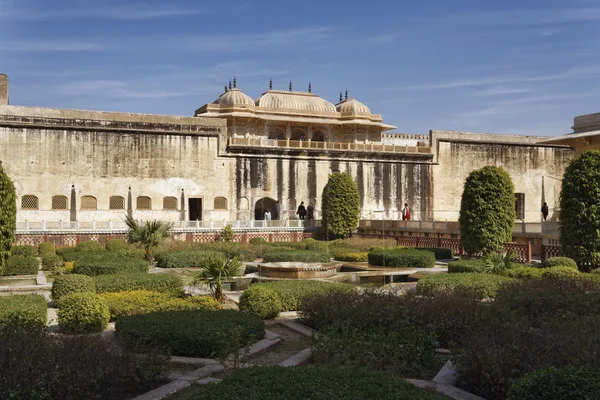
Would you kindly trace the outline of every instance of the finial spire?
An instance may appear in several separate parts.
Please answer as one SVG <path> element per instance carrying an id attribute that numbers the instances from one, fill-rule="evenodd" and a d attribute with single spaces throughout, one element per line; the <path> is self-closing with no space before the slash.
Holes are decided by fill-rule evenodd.
<path id="1" fill-rule="evenodd" d="M 235 89 L 237 86 L 236 78 L 234 75 L 233 86 Z"/>
<path id="2" fill-rule="evenodd" d="M 292 82 L 290 79 L 289 87 L 289 91 L 292 91 Z"/>
<path id="3" fill-rule="evenodd" d="M 348 100 L 348 91 L 346 88 L 345 93 L 345 100 Z"/>
<path id="4" fill-rule="evenodd" d="M 269 84 L 269 90 L 272 90 L 273 86 L 273 82 L 271 78 Z"/>
<path id="5" fill-rule="evenodd" d="M 231 91 L 232 87 L 232 82 L 230 78 L 229 83 L 229 88 Z"/>
<path id="6" fill-rule="evenodd" d="M 339 102 L 342 102 L 343 100 L 342 91 L 340 91 L 339 98 Z"/>
<path id="7" fill-rule="evenodd" d="M 227 92 L 228 92 L 228 88 L 226 84 L 224 87 L 224 91 Z"/>
<path id="8" fill-rule="evenodd" d="M 312 93 L 312 86 L 310 81 L 309 80 L 308 91 L 310 93 Z"/>

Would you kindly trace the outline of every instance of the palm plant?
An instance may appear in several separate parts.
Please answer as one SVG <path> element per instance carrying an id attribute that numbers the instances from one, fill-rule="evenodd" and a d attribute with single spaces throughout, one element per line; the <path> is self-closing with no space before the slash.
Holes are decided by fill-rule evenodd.
<path id="1" fill-rule="evenodd" d="M 507 270 L 511 269 L 513 263 L 516 262 L 516 254 L 512 251 L 506 251 L 503 253 L 490 253 L 484 256 L 483 260 L 484 268 L 485 272 L 503 276 L 507 275 Z"/>
<path id="2" fill-rule="evenodd" d="M 218 301 L 222 301 L 224 298 L 222 286 L 225 282 L 240 274 L 240 270 L 243 265 L 242 261 L 237 255 L 233 259 L 229 259 L 220 254 L 209 254 L 203 258 L 201 271 L 196 273 L 191 274 L 193 285 L 201 284 L 208 287 L 213 297 Z"/>
<path id="3" fill-rule="evenodd" d="M 142 246 L 145 251 L 145 259 L 150 262 L 153 260 L 152 250 L 158 246 L 169 236 L 169 232 L 173 225 L 172 223 L 156 220 L 143 222 L 135 220 L 132 216 L 127 215 L 125 221 L 128 228 L 128 241 L 131 243 L 136 243 Z"/>

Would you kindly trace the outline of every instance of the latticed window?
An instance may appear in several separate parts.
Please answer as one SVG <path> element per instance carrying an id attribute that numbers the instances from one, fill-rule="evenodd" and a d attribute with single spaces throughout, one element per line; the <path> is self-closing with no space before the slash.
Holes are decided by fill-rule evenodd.
<path id="1" fill-rule="evenodd" d="M 176 197 L 164 197 L 163 200 L 163 209 L 166 210 L 177 210 L 178 208 L 178 202 Z"/>
<path id="2" fill-rule="evenodd" d="M 224 197 L 215 197 L 214 200 L 214 210 L 227 210 L 227 199 Z"/>
<path id="3" fill-rule="evenodd" d="M 151 201 L 150 197 L 144 196 L 138 196 L 136 200 L 136 208 L 139 210 L 151 210 Z"/>
<path id="4" fill-rule="evenodd" d="M 80 209 L 83 210 L 96 210 L 97 208 L 97 199 L 93 196 L 82 196 L 81 199 L 81 204 Z"/>
<path id="5" fill-rule="evenodd" d="M 40 209 L 39 208 L 39 201 L 37 196 L 31 195 L 23 195 L 21 199 L 21 209 L 36 210 Z"/>
<path id="6" fill-rule="evenodd" d="M 121 210 L 125 209 L 125 201 L 124 197 L 120 196 L 111 196 L 109 199 L 109 209 L 112 210 Z"/>
<path id="7" fill-rule="evenodd" d="M 51 209 L 54 210 L 67 210 L 68 200 L 66 196 L 58 195 L 52 197 Z"/>

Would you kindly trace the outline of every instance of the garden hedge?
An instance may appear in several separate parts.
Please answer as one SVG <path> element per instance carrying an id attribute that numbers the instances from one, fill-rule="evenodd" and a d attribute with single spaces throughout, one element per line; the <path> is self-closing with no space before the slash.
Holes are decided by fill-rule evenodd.
<path id="1" fill-rule="evenodd" d="M 145 290 L 157 292 L 169 293 L 174 296 L 181 296 L 184 292 L 184 287 L 182 279 L 176 275 L 162 274 L 131 273 L 129 274 L 101 275 L 94 278 L 95 285 L 97 293 L 130 291 L 135 290 Z"/>
<path id="2" fill-rule="evenodd" d="M 572 259 L 568 257 L 550 257 L 542 262 L 541 267 L 546 268 L 557 266 L 563 266 L 570 267 L 576 269 L 578 268 L 577 263 Z"/>
<path id="3" fill-rule="evenodd" d="M 430 251 L 405 248 L 397 248 L 393 249 L 376 249 L 369 252 L 368 259 L 369 264 L 378 266 L 393 267 L 420 268 L 432 268 L 435 264 L 435 257 L 434 253 Z"/>
<path id="4" fill-rule="evenodd" d="M 125 240 L 116 238 L 112 238 L 114 239 L 109 239 L 106 243 L 105 248 L 107 251 L 116 252 L 122 252 L 130 250 L 130 246 Z"/>
<path id="5" fill-rule="evenodd" d="M 524 279 L 531 279 L 540 278 L 545 270 L 539 268 L 523 266 L 512 268 L 507 270 L 507 276 L 511 278 Z"/>
<path id="6" fill-rule="evenodd" d="M 28 256 L 29 257 L 17 256 L 10 256 L 7 261 L 6 266 L 4 271 L 4 275 L 8 276 L 15 275 L 36 275 L 39 269 L 39 264 L 38 260 L 34 257 Z"/>
<path id="7" fill-rule="evenodd" d="M 83 292 L 79 293 L 72 293 L 65 296 L 60 300 L 60 307 L 58 311 L 58 322 L 61 329 L 67 333 L 78 334 L 100 332 L 106 328 L 110 318 L 110 312 L 108 306 L 100 296 L 94 293 L 88 292 Z"/>
<path id="8" fill-rule="evenodd" d="M 448 263 L 448 273 L 483 273 L 485 269 L 484 264 L 482 260 L 459 260 Z"/>
<path id="9" fill-rule="evenodd" d="M 257 400 L 303 400 L 307 399 L 316 400 L 344 399 L 351 400 L 375 399 L 380 400 L 442 400 L 448 398 L 417 387 L 403 379 L 388 373 L 371 371 L 363 369 L 334 366 L 308 366 L 298 367 L 256 366 L 238 370 L 221 382 L 192 389 L 191 393 L 186 398 L 190 400 L 213 400 L 234 399 Z"/>
<path id="10" fill-rule="evenodd" d="M 16 324 L 28 327 L 32 326 L 45 327 L 47 322 L 47 304 L 43 295 L 11 295 L 9 296 L 0 296 L 0 326 L 3 326 Z"/>
<path id="11" fill-rule="evenodd" d="M 568 400 L 591 399 L 600 399 L 600 371 L 596 370 L 573 366 L 566 366 L 568 367 L 558 368 L 551 367 L 528 374 L 513 384 L 508 394 L 507 400 Z"/>
<path id="12" fill-rule="evenodd" d="M 185 268 L 202 267 L 203 259 L 208 255 L 215 254 L 218 252 L 212 251 L 195 249 L 193 250 L 176 250 L 164 252 L 156 254 L 155 259 L 157 263 L 155 267 L 162 268 Z"/>
<path id="13" fill-rule="evenodd" d="M 255 284 L 251 286 L 266 286 L 274 289 L 281 300 L 281 311 L 296 311 L 302 299 L 305 297 L 333 291 L 345 291 L 352 292 L 356 290 L 356 286 L 345 284 L 311 280 L 286 280 L 284 281 L 274 281 L 263 283 Z"/>
<path id="14" fill-rule="evenodd" d="M 555 267 L 544 268 L 541 273 L 542 278 L 546 279 L 565 280 L 576 279 L 582 275 L 578 270 L 568 266 L 553 266 Z"/>
<path id="15" fill-rule="evenodd" d="M 173 297 L 169 293 L 165 293 L 142 290 L 134 290 L 136 291 L 110 292 L 100 294 L 101 298 L 105 301 L 110 310 L 111 320 L 124 316 L 140 314 L 145 314 L 153 312 L 162 311 L 199 310 L 216 310 L 220 308 L 219 304 L 214 298 L 207 296 L 202 296 L 182 298 Z"/>
<path id="16" fill-rule="evenodd" d="M 107 274 L 130 273 L 138 272 L 143 273 L 148 272 L 149 264 L 144 260 L 136 257 L 126 256 L 112 252 L 104 252 L 100 253 L 92 253 L 80 255 L 76 258 L 73 272 L 79 274 L 91 276 L 95 276 Z"/>
<path id="17" fill-rule="evenodd" d="M 46 271 L 50 271 L 57 272 L 63 266 L 63 261 L 61 257 L 54 253 L 45 253 L 41 256 L 42 260 L 42 269 Z"/>
<path id="18" fill-rule="evenodd" d="M 210 311 L 198 310 L 196 311 L 179 311 L 159 312 L 122 317 L 116 321 L 116 329 L 117 335 L 128 348 L 137 351 L 143 351 L 149 349 L 160 349 L 172 355 L 213 358 L 218 357 L 224 357 L 234 351 L 238 351 L 240 345 L 245 346 L 263 338 L 265 334 L 264 322 L 256 316 L 233 310 L 226 310 Z"/>
<path id="19" fill-rule="evenodd" d="M 97 241 L 93 240 L 87 240 L 82 242 L 81 242 L 76 245 L 76 250 L 82 252 L 90 252 L 103 251 L 105 250 L 103 245 Z"/>
<path id="20" fill-rule="evenodd" d="M 73 293 L 89 292 L 94 293 L 96 290 L 94 279 L 85 275 L 70 274 L 66 275 L 61 275 L 56 277 L 53 282 L 51 292 L 52 299 L 55 303 L 59 304 L 62 298 L 67 295 Z"/>
<path id="21" fill-rule="evenodd" d="M 43 256 L 47 254 L 56 254 L 56 251 L 54 243 L 50 242 L 43 242 L 38 245 L 38 254 L 39 256 Z"/>
<path id="22" fill-rule="evenodd" d="M 271 319 L 277 317 L 282 310 L 281 299 L 275 290 L 275 289 L 264 284 L 252 284 L 241 296 L 239 302 L 239 307 L 240 311 L 254 315 L 262 319 Z"/>
<path id="23" fill-rule="evenodd" d="M 272 250 L 265 253 L 263 259 L 264 262 L 310 262 L 327 263 L 331 261 L 331 257 L 329 253 L 325 252 L 310 251 L 306 250 L 282 251 L 274 251 Z"/>
<path id="24" fill-rule="evenodd" d="M 26 257 L 35 257 L 37 256 L 37 252 L 34 246 L 26 245 L 16 245 L 18 246 L 13 246 L 11 250 L 11 255 L 15 256 Z"/>
<path id="25" fill-rule="evenodd" d="M 249 240 L 249 245 L 254 246 L 268 245 L 268 241 L 261 237 L 254 237 Z"/>
<path id="26" fill-rule="evenodd" d="M 504 284 L 511 281 L 511 278 L 501 276 L 492 274 L 470 273 L 463 273 L 459 274 L 431 274 L 421 278 L 417 283 L 417 292 L 423 295 L 429 296 L 433 296 L 439 293 L 467 293 L 481 297 L 481 298 L 494 297 L 498 289 Z"/>
<path id="27" fill-rule="evenodd" d="M 334 259 L 338 261 L 355 262 L 368 262 L 368 252 L 338 252 L 334 255 Z"/>
<path id="28" fill-rule="evenodd" d="M 424 250 L 433 252 L 435 256 L 436 260 L 444 260 L 453 259 L 454 257 L 453 250 L 448 248 L 428 247 L 421 247 L 417 248 L 420 250 Z"/>

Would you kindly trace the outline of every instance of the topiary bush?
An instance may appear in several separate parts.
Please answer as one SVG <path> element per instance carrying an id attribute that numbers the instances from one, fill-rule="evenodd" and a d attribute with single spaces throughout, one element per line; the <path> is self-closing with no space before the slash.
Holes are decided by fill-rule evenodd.
<path id="1" fill-rule="evenodd" d="M 484 264 L 482 260 L 459 260 L 448 263 L 448 273 L 485 273 L 485 268 Z"/>
<path id="2" fill-rule="evenodd" d="M 162 274 L 132 273 L 128 274 L 102 275 L 92 278 L 95 283 L 96 293 L 132 291 L 135 290 L 146 290 L 155 292 L 168 293 L 174 296 L 183 296 L 184 292 L 184 287 L 182 279 L 176 275 Z"/>
<path id="3" fill-rule="evenodd" d="M 467 253 L 471 255 L 482 253 L 498 253 L 502 251 L 506 242 L 511 241 L 514 222 L 516 218 L 514 186 L 509 174 L 501 167 L 487 166 L 481 169 L 472 171 L 466 179 L 462 196 L 459 220 L 462 246 Z"/>
<path id="4" fill-rule="evenodd" d="M 573 366 L 567 366 L 562 368 L 556 368 L 552 367 L 534 372 L 526 375 L 512 385 L 506 400 L 565 400 L 596 399 L 600 399 L 600 371 L 596 369 L 592 369 Z"/>
<path id="5" fill-rule="evenodd" d="M 285 251 L 269 250 L 264 254 L 263 259 L 264 262 L 312 262 L 327 263 L 331 261 L 331 257 L 329 253 L 322 252 L 318 252 L 303 250 Z"/>
<path id="6" fill-rule="evenodd" d="M 262 319 L 271 319 L 277 317 L 282 310 L 282 305 L 280 297 L 275 289 L 263 284 L 254 284 L 247 288 L 239 299 L 239 307 L 240 311 L 251 314 Z"/>
<path id="7" fill-rule="evenodd" d="M 164 252 L 156 254 L 155 259 L 157 263 L 155 267 L 162 268 L 197 268 L 202 267 L 204 258 L 209 255 L 217 254 L 219 252 L 200 249 L 193 249 L 191 250 L 176 250 Z"/>
<path id="8" fill-rule="evenodd" d="M 576 269 L 566 266 L 556 266 L 543 269 L 541 274 L 542 278 L 546 279 L 563 280 L 567 280 L 576 279 L 581 276 L 580 272 Z"/>
<path id="9" fill-rule="evenodd" d="M 430 251 L 404 248 L 396 248 L 391 250 L 385 249 L 376 249 L 369 252 L 368 257 L 369 264 L 373 265 L 389 267 L 425 268 L 431 268 L 435 266 L 435 258 L 434 253 Z"/>
<path id="10" fill-rule="evenodd" d="M 556 266 L 563 266 L 570 267 L 576 269 L 578 268 L 576 263 L 573 259 L 566 257 L 550 257 L 542 262 L 541 267 L 544 268 L 548 268 Z"/>
<path id="11" fill-rule="evenodd" d="M 582 271 L 600 267 L 600 150 L 587 150 L 577 158 L 573 159 L 563 175 L 560 199 L 560 241 L 562 254 L 575 260 Z"/>
<path id="12" fill-rule="evenodd" d="M 213 358 L 224 356 L 233 352 L 231 338 L 235 333 L 239 337 L 242 346 L 249 345 L 265 337 L 265 328 L 263 320 L 247 313 L 231 310 L 223 310 L 211 311 L 197 310 L 195 311 L 179 311 L 159 312 L 122 317 L 116 321 L 116 332 L 119 339 L 124 343 L 127 348 L 137 351 L 144 351 L 148 349 L 160 349 L 172 355 Z"/>
<path id="13" fill-rule="evenodd" d="M 0 160 L 0 274 L 2 274 L 9 256 L 15 238 L 16 224 L 16 193 L 14 185 L 12 181 L 2 166 L 2 162 Z"/>
<path id="14" fill-rule="evenodd" d="M 204 296 L 181 298 L 174 297 L 167 293 L 155 292 L 144 290 L 134 290 L 136 291 L 110 292 L 100 294 L 101 298 L 105 301 L 110 310 L 111 320 L 124 316 L 150 313 L 160 311 L 201 310 L 218 310 L 220 307 L 219 303 L 213 298 L 208 296 Z"/>
<path id="15" fill-rule="evenodd" d="M 107 274 L 130 273 L 138 272 L 143 273 L 148 272 L 149 265 L 147 261 L 136 257 L 126 256 L 112 252 L 103 251 L 105 252 L 98 252 L 82 253 L 76 257 L 73 273 L 94 276 Z"/>
<path id="16" fill-rule="evenodd" d="M 11 295 L 9 296 L 0 296 L 0 327 L 18 325 L 20 326 L 45 328 L 47 321 L 47 304 L 43 295 Z"/>
<path id="17" fill-rule="evenodd" d="M 341 252 L 343 253 L 338 253 L 334 255 L 334 259 L 339 261 L 356 262 L 368 262 L 368 252 Z"/>
<path id="18" fill-rule="evenodd" d="M 105 249 L 108 251 L 115 252 L 125 252 L 129 250 L 131 246 L 124 240 L 122 239 L 116 238 L 113 238 L 106 241 Z"/>
<path id="19" fill-rule="evenodd" d="M 532 279 L 541 278 L 544 271 L 543 269 L 533 267 L 522 266 L 513 268 L 507 270 L 507 276 L 511 278 L 524 279 Z"/>
<path id="20" fill-rule="evenodd" d="M 46 271 L 51 271 L 55 273 L 59 272 L 63 265 L 62 258 L 56 254 L 52 253 L 44 253 L 42 257 L 42 269 Z"/>
<path id="21" fill-rule="evenodd" d="M 11 255 L 15 256 L 26 257 L 35 257 L 38 255 L 34 246 L 26 245 L 21 245 L 19 246 L 13 246 L 11 251 Z"/>
<path id="22" fill-rule="evenodd" d="M 43 242 L 38 245 L 38 254 L 41 258 L 42 257 L 47 254 L 56 254 L 56 251 L 54 243 L 50 242 Z"/>
<path id="23" fill-rule="evenodd" d="M 307 296 L 313 296 L 321 293 L 325 293 L 333 291 L 342 291 L 355 292 L 356 286 L 345 284 L 311 280 L 286 280 L 284 281 L 273 281 L 252 285 L 253 286 L 266 286 L 274 289 L 281 301 L 282 306 L 281 311 L 296 311 L 303 298 Z"/>
<path id="24" fill-rule="evenodd" d="M 234 232 L 232 227 L 229 223 L 228 225 L 224 226 L 220 233 L 220 240 L 221 240 L 225 242 L 232 242 L 234 238 Z"/>
<path id="25" fill-rule="evenodd" d="M 60 299 L 60 307 L 58 311 L 58 322 L 61 329 L 66 333 L 77 334 L 100 332 L 106 328 L 110 318 L 110 312 L 108 306 L 100 296 L 94 293 L 88 292 L 82 292 L 68 294 Z"/>
<path id="26" fill-rule="evenodd" d="M 254 237 L 249 240 L 249 244 L 252 246 L 260 246 L 268 244 L 267 240 L 261 237 Z"/>
<path id="27" fill-rule="evenodd" d="M 335 172 L 330 175 L 327 183 L 323 190 L 321 206 L 322 228 L 328 238 L 344 238 L 349 236 L 358 226 L 360 210 L 360 197 L 356 183 L 347 173 Z"/>
<path id="28" fill-rule="evenodd" d="M 421 278 L 417 283 L 417 292 L 426 296 L 434 296 L 439 293 L 469 294 L 476 295 L 481 298 L 494 297 L 498 289 L 504 284 L 512 280 L 506 277 L 492 274 L 468 273 L 462 273 L 460 274 L 431 274 Z"/>
<path id="29" fill-rule="evenodd" d="M 57 276 L 52 283 L 51 295 L 52 299 L 55 303 L 59 304 L 62 298 L 67 295 L 72 293 L 89 292 L 94 293 L 96 289 L 94 279 L 88 276 L 73 274 Z"/>
<path id="30" fill-rule="evenodd" d="M 448 248 L 428 247 L 421 247 L 417 248 L 420 250 L 424 250 L 433 252 L 435 256 L 436 260 L 444 260 L 453 259 L 454 257 L 453 250 Z"/>
<path id="31" fill-rule="evenodd" d="M 92 252 L 103 251 L 105 250 L 102 244 L 95 240 L 88 240 L 81 242 L 76 245 L 76 250 L 80 252 L 87 252 L 91 251 Z"/>
<path id="32" fill-rule="evenodd" d="M 4 275 L 8 276 L 15 275 L 33 275 L 37 274 L 39 268 L 39 264 L 38 260 L 34 257 L 10 256 L 7 261 L 4 273 Z"/>

